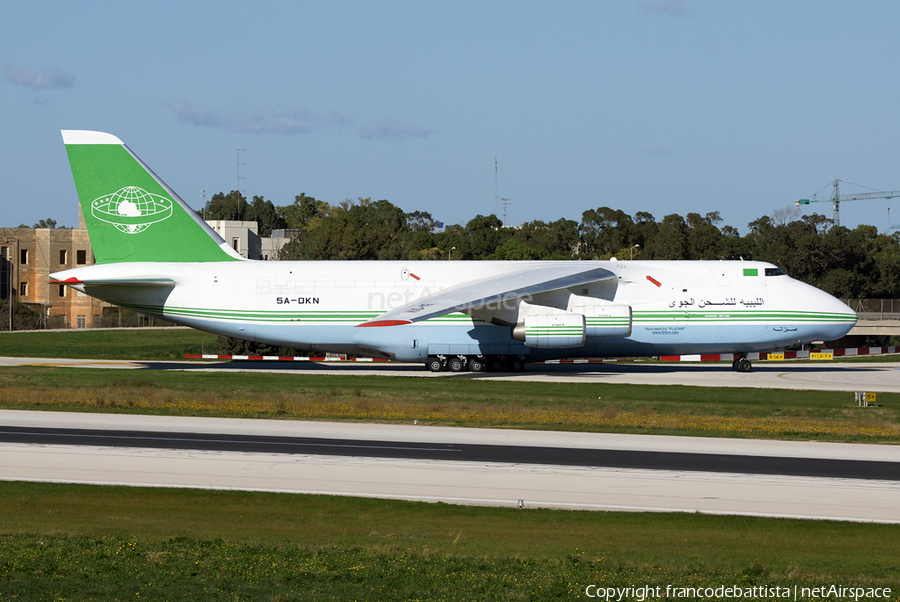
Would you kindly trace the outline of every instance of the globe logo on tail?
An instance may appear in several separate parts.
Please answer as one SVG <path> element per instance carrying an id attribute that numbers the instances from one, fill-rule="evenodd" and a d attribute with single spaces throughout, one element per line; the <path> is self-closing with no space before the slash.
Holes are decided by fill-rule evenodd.
<path id="1" fill-rule="evenodd" d="M 141 188 L 133 186 L 127 186 L 110 195 L 105 195 L 94 200 L 91 205 L 91 213 L 95 218 L 113 225 L 120 231 L 127 234 L 136 234 L 144 231 L 151 225 L 171 217 L 173 210 L 172 201 L 162 196 L 147 192 Z"/>

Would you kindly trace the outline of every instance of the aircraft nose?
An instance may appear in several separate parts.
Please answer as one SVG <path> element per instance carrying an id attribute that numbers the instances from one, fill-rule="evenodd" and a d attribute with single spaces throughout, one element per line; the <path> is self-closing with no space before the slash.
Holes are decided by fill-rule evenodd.
<path id="1" fill-rule="evenodd" d="M 815 310 L 818 315 L 818 320 L 820 324 L 822 340 L 827 341 L 835 341 L 847 335 L 857 322 L 859 316 L 847 304 L 831 295 L 822 291 L 818 291 L 817 306 Z"/>

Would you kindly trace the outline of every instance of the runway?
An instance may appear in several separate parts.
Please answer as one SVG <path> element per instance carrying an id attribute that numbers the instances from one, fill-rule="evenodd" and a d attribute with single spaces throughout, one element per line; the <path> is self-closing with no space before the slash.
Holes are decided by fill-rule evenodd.
<path id="1" fill-rule="evenodd" d="M 523 431 L 394 425 L 380 425 L 12 411 L 0 411 L 0 479 L 276 491 L 376 497 L 468 504 L 602 510 L 667 511 L 887 522 L 900 523 L 900 449 L 896 446 Z"/>
<path id="2" fill-rule="evenodd" d="M 727 364 L 684 364 L 619 363 L 548 365 L 531 364 L 521 373 L 431 373 L 419 364 L 385 362 L 360 364 L 351 362 L 342 363 L 256 361 L 226 361 L 222 362 L 172 361 L 85 360 L 50 358 L 17 358 L 1 357 L 0 366 L 44 366 L 144 370 L 214 371 L 247 371 L 251 372 L 330 375 L 393 376 L 425 378 L 457 378 L 543 382 L 675 385 L 715 387 L 735 387 L 838 391 L 900 392 L 900 362 L 814 363 L 804 361 L 782 362 L 755 362 L 751 373 L 737 373 Z"/>
<path id="3" fill-rule="evenodd" d="M 433 443 L 401 440 L 391 441 L 313 437 L 294 437 L 217 433 L 189 433 L 113 430 L 0 426 L 0 443 L 163 449 L 186 451 L 206 451 L 340 456 L 347 457 L 551 465 L 567 467 L 593 467 L 704 472 L 717 472 L 900 481 L 900 462 L 764 456 L 748 456 L 737 454 L 601 449 L 576 449 L 559 447 L 465 443 Z"/>

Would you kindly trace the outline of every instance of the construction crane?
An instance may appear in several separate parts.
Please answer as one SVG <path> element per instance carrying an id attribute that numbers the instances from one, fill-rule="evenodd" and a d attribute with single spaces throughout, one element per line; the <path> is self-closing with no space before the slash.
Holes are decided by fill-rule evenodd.
<path id="1" fill-rule="evenodd" d="M 833 226 L 840 226 L 839 205 L 841 201 L 850 201 L 879 199 L 883 198 L 888 199 L 900 197 L 900 191 L 877 191 L 845 195 L 841 195 L 839 191 L 839 183 L 842 181 L 836 178 L 833 183 L 833 193 L 831 198 L 818 198 L 817 194 L 814 194 L 811 199 L 801 199 L 794 202 L 796 206 L 808 205 L 813 202 L 833 202 Z"/>

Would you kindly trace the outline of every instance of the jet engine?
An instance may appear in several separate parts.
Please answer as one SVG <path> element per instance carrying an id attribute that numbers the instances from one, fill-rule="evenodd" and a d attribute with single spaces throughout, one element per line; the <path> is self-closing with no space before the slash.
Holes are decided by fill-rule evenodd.
<path id="1" fill-rule="evenodd" d="M 606 305 L 592 305 L 572 308 L 586 316 L 586 336 L 590 338 L 618 338 L 630 336 L 632 331 L 632 306 L 617 304 L 608 304 Z"/>
<path id="2" fill-rule="evenodd" d="M 586 338 L 586 317 L 582 314 L 559 312 L 560 313 L 537 314 L 526 315 L 523 320 L 514 327 L 512 335 L 514 339 L 524 341 L 527 346 L 542 348 L 555 348 L 578 347 L 584 346 Z"/>

